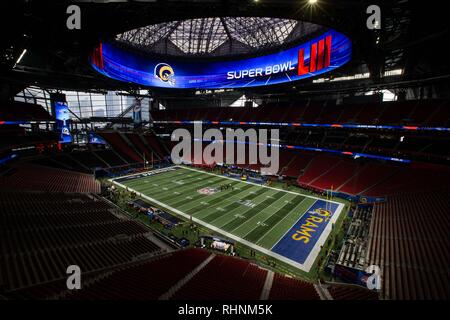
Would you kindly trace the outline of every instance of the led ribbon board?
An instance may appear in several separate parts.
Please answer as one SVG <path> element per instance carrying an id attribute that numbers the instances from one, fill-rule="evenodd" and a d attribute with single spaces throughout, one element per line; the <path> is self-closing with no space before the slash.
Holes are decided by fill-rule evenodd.
<path id="1" fill-rule="evenodd" d="M 112 43 L 103 43 L 95 49 L 90 58 L 91 65 L 100 73 L 108 77 L 118 80 L 153 87 L 192 89 L 218 89 L 251 87 L 278 84 L 309 78 L 337 69 L 346 63 L 351 59 L 352 46 L 350 39 L 341 33 L 330 29 L 317 38 L 277 53 L 248 59 L 224 61 L 196 60 L 169 58 L 159 58 L 152 56 L 145 56 L 123 49 Z"/>

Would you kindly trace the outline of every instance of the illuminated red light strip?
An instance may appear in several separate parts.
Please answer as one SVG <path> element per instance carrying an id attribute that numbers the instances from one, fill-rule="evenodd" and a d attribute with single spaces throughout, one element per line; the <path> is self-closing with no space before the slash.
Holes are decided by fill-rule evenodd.
<path id="1" fill-rule="evenodd" d="M 418 130 L 418 127 L 416 126 L 403 126 L 404 129 L 409 130 Z"/>

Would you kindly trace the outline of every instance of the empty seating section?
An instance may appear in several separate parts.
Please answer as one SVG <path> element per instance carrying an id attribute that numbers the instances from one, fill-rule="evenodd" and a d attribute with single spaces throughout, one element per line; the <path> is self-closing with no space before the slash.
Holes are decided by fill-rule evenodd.
<path id="1" fill-rule="evenodd" d="M 450 209 L 450 190 L 402 194 L 390 197 L 388 202 L 375 205 L 369 240 L 368 263 L 378 265 L 381 269 L 382 285 L 381 292 L 383 299 L 450 299 L 450 288 L 448 284 L 448 264 L 450 257 L 448 231 L 450 227 L 450 221 L 448 213 Z"/>
<path id="2" fill-rule="evenodd" d="M 195 276 L 176 292 L 172 298 L 182 300 L 196 299 L 207 300 L 215 299 L 242 300 L 256 300 L 260 298 L 261 293 L 267 273 L 267 270 L 262 269 L 244 260 L 232 258 L 224 256 L 216 256 L 199 272 Z"/>
<path id="3" fill-rule="evenodd" d="M 58 139 L 58 135 L 54 132 L 47 132 L 41 131 L 37 133 L 26 132 L 24 128 L 17 125 L 4 125 L 0 125 L 0 151 L 5 150 L 9 150 L 13 148 L 17 147 L 40 144 L 45 145 L 56 144 Z"/>
<path id="4" fill-rule="evenodd" d="M 152 242 L 144 237 L 137 237 L 120 241 L 99 242 L 58 248 L 54 249 L 47 249 L 34 252 L 21 254 L 7 255 L 2 262 L 2 269 L 6 271 L 6 277 L 9 282 L 8 286 L 10 289 L 30 286 L 42 282 L 52 281 L 67 276 L 66 271 L 67 267 L 74 264 L 79 266 L 84 272 L 88 272 L 126 263 L 144 254 L 151 252 L 156 252 L 160 249 Z"/>
<path id="5" fill-rule="evenodd" d="M 292 155 L 289 163 L 288 163 L 285 171 L 283 171 L 283 175 L 290 177 L 294 177 L 295 178 L 299 176 L 302 172 L 309 164 L 314 156 L 304 153 L 300 153 L 302 154 L 294 154 Z"/>
<path id="6" fill-rule="evenodd" d="M 53 120 L 51 116 L 41 105 L 35 104 L 16 101 L 11 102 L 2 102 L 0 110 L 0 121 L 51 121 Z"/>
<path id="7" fill-rule="evenodd" d="M 157 137 L 152 134 L 146 134 L 142 135 L 137 133 L 123 133 L 126 139 L 122 137 L 120 133 L 116 132 L 98 132 L 110 145 L 121 157 L 130 163 L 138 163 L 144 161 L 144 154 L 147 161 L 163 159 L 167 153 L 157 139 Z M 109 164 L 108 160 L 113 163 L 111 166 L 123 165 L 123 160 L 111 154 L 107 154 L 104 160 Z"/>
<path id="8" fill-rule="evenodd" d="M 279 274 L 275 274 L 274 277 L 271 290 L 269 296 L 269 300 L 321 300 L 313 284 L 296 279 L 290 278 Z"/>
<path id="9" fill-rule="evenodd" d="M 268 272 L 244 260 L 227 256 L 218 255 L 214 257 L 207 251 L 200 249 L 187 249 L 153 258 L 146 262 L 140 262 L 111 271 L 85 287 L 82 291 L 68 292 L 63 298 L 72 300 L 123 299 L 153 300 L 164 298 L 182 300 L 218 300 L 223 299 L 234 300 L 249 299 L 256 300 L 260 299 L 263 288 Z M 316 300 L 320 299 L 313 284 L 281 275 L 275 273 L 269 295 L 269 299 Z M 201 270 L 194 270 L 203 263 L 205 264 Z M 210 256 L 210 261 L 205 260 Z"/>
<path id="10" fill-rule="evenodd" d="M 280 150 L 280 159 L 278 175 L 285 177 L 296 179 L 297 184 L 302 187 L 319 192 L 326 190 L 332 190 L 354 195 L 381 197 L 397 193 L 401 191 L 410 191 L 442 188 L 450 185 L 450 169 L 443 166 L 430 165 L 426 168 L 419 168 L 407 165 L 398 165 L 362 159 L 355 160 L 355 158 L 330 155 L 323 153 L 315 153 L 286 149 L 288 150 Z M 245 164 L 236 164 L 241 168 L 255 170 L 262 168 L 260 164 L 249 164 L 247 158 Z M 187 155 L 184 160 L 192 163 L 194 159 L 192 155 Z M 201 167 L 210 167 L 215 166 L 202 163 Z M 438 169 L 440 174 L 435 174 Z M 224 158 L 226 153 L 224 149 Z"/>
<path id="11" fill-rule="evenodd" d="M 131 141 L 137 150 L 143 155 L 145 154 L 145 156 L 147 160 L 151 159 L 152 155 L 152 151 L 147 148 L 142 141 L 139 135 L 137 134 L 130 133 L 126 134 L 127 138 Z"/>
<path id="12" fill-rule="evenodd" d="M 305 170 L 304 174 L 299 177 L 298 181 L 300 185 L 308 185 L 317 178 L 325 173 L 339 161 L 339 158 L 326 155 L 316 155 L 308 165 Z"/>
<path id="13" fill-rule="evenodd" d="M 357 162 L 351 161 L 340 161 L 328 171 L 327 171 L 325 175 L 319 176 L 314 182 L 314 187 L 321 189 L 330 189 L 337 190 L 344 183 L 355 174 L 358 169 L 358 165 Z"/>
<path id="14" fill-rule="evenodd" d="M 87 290 L 67 295 L 67 299 L 137 299 L 141 300 L 146 299 L 153 300 L 157 299 L 206 259 L 210 255 L 207 251 L 196 249 L 187 249 L 173 254 L 169 254 L 138 265 L 125 268 L 114 272 L 108 277 L 89 286 Z"/>
<path id="15" fill-rule="evenodd" d="M 334 105 L 330 106 L 324 107 L 323 111 L 320 116 L 320 117 L 317 122 L 324 123 L 331 123 L 329 124 L 337 123 L 340 116 L 343 112 L 343 110 L 344 106 L 338 105 Z"/>
<path id="16" fill-rule="evenodd" d="M 394 102 L 386 103 L 386 108 L 379 118 L 379 123 L 392 125 L 405 123 L 410 119 L 409 115 L 413 112 L 416 106 L 415 102 L 408 102 L 405 101 L 401 102 Z"/>
<path id="17" fill-rule="evenodd" d="M 89 168 L 89 169 L 100 168 L 107 166 L 107 164 L 103 161 L 97 157 L 91 152 L 72 152 L 70 155 L 73 159 L 81 163 L 85 166 Z"/>
<path id="18" fill-rule="evenodd" d="M 42 166 L 28 165 L 21 165 L 16 168 L 17 169 L 14 174 L 8 176 L 0 177 L 0 190 L 21 190 L 36 191 L 59 192 L 100 193 L 100 183 L 91 175 L 64 170 L 51 168 Z"/>
<path id="19" fill-rule="evenodd" d="M 426 101 L 422 101 L 420 102 L 414 103 L 414 107 L 409 115 L 409 118 L 404 122 L 412 126 L 420 125 L 424 123 L 427 124 L 428 120 L 434 111 L 438 110 L 437 109 L 436 104 L 440 102 L 438 102 L 431 100 L 430 102 Z"/>
<path id="20" fill-rule="evenodd" d="M 287 166 L 293 159 L 296 155 L 292 153 L 287 151 L 288 152 L 280 152 L 279 155 L 279 174 L 282 175 L 288 167 Z"/>
<path id="21" fill-rule="evenodd" d="M 154 135 L 149 135 L 147 134 L 142 136 L 145 138 L 153 152 L 154 152 L 154 156 L 159 157 L 160 159 L 164 158 L 165 155 L 166 157 L 166 153 L 162 147 L 159 143 Z"/>
<path id="22" fill-rule="evenodd" d="M 133 150 L 133 148 L 121 137 L 119 133 L 113 132 L 105 133 L 107 132 L 99 132 L 98 134 L 104 138 L 115 150 L 117 152 L 125 159 L 130 163 L 143 162 L 143 158 Z"/>
<path id="23" fill-rule="evenodd" d="M 388 154 L 390 150 L 393 150 L 399 143 L 400 142 L 396 139 L 390 139 L 373 137 L 369 143 L 367 145 L 365 150 L 373 152 L 385 152 Z"/>
<path id="24" fill-rule="evenodd" d="M 379 299 L 377 291 L 371 291 L 362 287 L 357 286 L 353 285 L 331 285 L 328 289 L 331 296 L 334 300 L 352 300 L 350 301 L 359 300 L 377 300 Z"/>
<path id="25" fill-rule="evenodd" d="M 2 243 L 2 253 L 11 254 L 29 251 L 37 251 L 41 248 L 55 248 L 61 246 L 68 246 L 97 241 L 107 240 L 108 238 L 112 238 L 118 235 L 125 235 L 129 236 L 148 232 L 148 230 L 133 222 L 129 221 L 112 220 L 108 221 L 100 220 L 100 222 L 95 221 L 96 215 L 92 214 L 91 222 L 87 225 L 82 225 L 79 220 L 72 221 L 77 224 L 68 226 L 64 224 L 58 226 L 59 220 L 54 227 L 50 228 L 40 225 L 32 228 L 28 225 L 23 225 L 28 229 L 24 230 L 10 230 L 3 232 L 0 236 Z M 60 238 L 55 232 L 63 232 L 68 237 Z M 79 214 L 85 219 L 87 215 Z M 33 218 L 32 221 L 38 220 Z M 55 223 L 55 220 L 50 221 Z"/>
<path id="26" fill-rule="evenodd" d="M 61 169 L 72 170 L 72 167 L 69 166 L 63 163 L 56 161 L 52 158 L 48 158 L 44 157 L 45 158 L 37 158 L 32 160 L 31 163 L 34 164 L 49 167 L 57 168 Z"/>
<path id="27" fill-rule="evenodd" d="M 299 155 L 294 159 L 281 174 L 288 176 L 298 176 L 297 181 L 300 186 L 311 187 L 314 189 L 324 190 L 331 189 L 350 194 L 359 194 L 369 196 L 383 196 L 396 193 L 400 191 L 410 191 L 431 189 L 438 189 L 444 186 L 450 186 L 450 171 L 447 169 L 440 170 L 439 174 L 430 169 L 419 169 L 408 166 L 398 166 L 390 164 L 383 164 L 369 161 L 361 162 L 348 158 L 318 154 L 309 159 Z M 292 169 L 293 168 L 303 168 L 302 170 Z"/>
<path id="28" fill-rule="evenodd" d="M 115 151 L 106 149 L 108 150 L 97 150 L 93 152 L 111 167 L 122 166 L 127 164 L 124 160 L 120 158 L 120 157 Z"/>
<path id="29" fill-rule="evenodd" d="M 301 122 L 312 123 L 316 122 L 315 121 L 319 116 L 322 110 L 323 106 L 319 104 L 315 103 L 310 103 L 306 108 L 302 114 L 300 118 Z"/>
<path id="30" fill-rule="evenodd" d="M 368 104 L 366 105 L 362 105 L 359 113 L 358 114 L 356 122 L 358 123 L 365 124 L 375 124 L 379 123 L 379 120 L 381 116 L 382 112 L 386 107 L 384 104 Z"/>
<path id="31" fill-rule="evenodd" d="M 378 184 L 366 191 L 365 194 L 370 196 L 375 195 L 387 195 L 402 192 L 409 192 L 423 190 L 438 189 L 450 186 L 450 173 L 448 169 L 439 172 L 432 170 L 419 169 L 407 167 L 405 168 L 399 168 L 391 175 L 388 178 L 383 180 Z"/>
<path id="32" fill-rule="evenodd" d="M 362 169 L 358 171 L 343 185 L 338 189 L 339 191 L 350 194 L 365 194 L 365 191 L 386 179 L 386 178 L 394 173 L 397 168 L 389 166 L 376 163 L 367 163 Z"/>
<path id="33" fill-rule="evenodd" d="M 343 124 L 348 123 L 358 123 L 358 116 L 361 111 L 361 105 L 355 104 L 352 104 L 344 106 L 342 112 L 338 118 L 336 118 L 334 122 Z"/>
<path id="34" fill-rule="evenodd" d="M 59 167 L 65 167 L 71 170 L 82 172 L 89 172 L 88 168 L 81 163 L 72 158 L 69 154 L 58 154 L 53 156 L 49 158 L 55 162 L 59 163 Z"/>
<path id="35" fill-rule="evenodd" d="M 446 126 L 450 124 L 450 101 L 444 100 L 414 101 L 385 102 L 378 104 L 364 104 L 330 105 L 325 102 L 312 102 L 308 104 L 300 102 L 294 102 L 285 105 L 269 104 L 254 108 L 249 108 L 244 110 L 237 108 L 199 108 L 187 110 L 162 110 L 152 111 L 153 120 L 171 121 L 192 120 L 227 121 L 253 121 L 288 122 L 318 123 L 327 124 L 344 123 L 390 125 Z"/>
<path id="36" fill-rule="evenodd" d="M 434 112 L 430 110 L 431 115 L 427 122 L 427 125 L 432 126 L 446 126 L 450 125 L 450 106 L 446 103 L 442 103 L 436 111 L 434 111 Z"/>
<path id="37" fill-rule="evenodd" d="M 115 209 L 105 202 L 92 195 L 84 194 L 50 193 L 32 192 L 0 192 L 0 223 L 2 227 L 0 231 L 0 268 L 3 274 L 3 290 L 9 291 L 48 282 L 67 277 L 66 270 L 69 265 L 78 265 L 84 273 L 102 269 L 130 262 L 143 256 L 160 252 L 160 248 L 144 236 L 149 231 L 143 226 L 132 221 L 120 218 L 113 213 Z"/>
<path id="38" fill-rule="evenodd" d="M 397 150 L 401 152 L 409 151 L 410 152 L 419 152 L 424 151 L 427 147 L 433 143 L 440 146 L 438 147 L 441 149 L 446 149 L 439 145 L 438 141 L 434 140 L 433 141 L 429 138 L 423 137 L 405 137 L 402 143 L 399 144 L 396 149 Z M 436 154 L 438 150 L 436 150 L 430 153 L 436 152 Z"/>
<path id="39" fill-rule="evenodd" d="M 370 137 L 366 135 L 360 134 L 352 135 L 351 133 L 350 135 L 345 141 L 345 145 L 347 149 L 347 150 L 351 151 L 361 149 L 359 148 L 363 147 L 369 143 L 370 139 Z"/>

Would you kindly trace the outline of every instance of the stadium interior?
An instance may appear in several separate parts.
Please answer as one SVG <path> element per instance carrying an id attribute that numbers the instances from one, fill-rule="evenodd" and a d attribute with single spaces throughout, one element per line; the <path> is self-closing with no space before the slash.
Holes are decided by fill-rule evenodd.
<path id="1" fill-rule="evenodd" d="M 344 1 L 303 0 L 79 1 L 50 3 L 20 0 L 0 4 L 3 34 L 0 49 L 0 300 L 446 300 L 450 299 L 449 272 L 450 248 L 450 65 L 446 48 L 450 29 L 447 16 L 436 7 L 410 0 Z M 230 131 L 267 129 L 280 135 L 265 146 L 278 148 L 280 162 L 276 171 L 265 175 L 263 162 L 253 162 L 248 155 L 236 164 L 237 142 L 223 151 L 233 162 L 204 158 L 197 162 L 195 151 L 205 154 L 211 146 L 205 138 L 189 141 L 199 149 L 174 159 L 174 132 L 181 130 L 194 136 L 197 126 L 226 134 Z M 82 289 L 74 290 L 68 286 L 68 267 L 74 265 L 82 271 Z M 375 4 L 382 12 L 371 29 L 368 7 Z M 251 153 L 250 142 L 241 148 Z"/>

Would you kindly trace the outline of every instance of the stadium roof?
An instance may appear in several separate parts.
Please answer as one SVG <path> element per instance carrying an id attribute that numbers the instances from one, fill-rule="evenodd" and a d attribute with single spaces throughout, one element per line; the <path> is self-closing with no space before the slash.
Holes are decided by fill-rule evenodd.
<path id="1" fill-rule="evenodd" d="M 320 25 L 290 19 L 261 17 L 208 17 L 167 22 L 140 27 L 117 35 L 116 40 L 150 52 L 177 55 L 216 56 L 251 53 L 275 47 L 298 40 L 322 28 Z"/>
<path id="2" fill-rule="evenodd" d="M 313 91 L 320 95 L 325 90 L 352 90 L 371 86 L 371 91 L 389 85 L 382 75 L 393 70 L 403 69 L 400 83 L 392 76 L 390 82 L 396 81 L 399 88 L 418 87 L 426 83 L 447 81 L 450 68 L 446 52 L 442 47 L 450 32 L 444 10 L 438 10 L 433 6 L 424 6 L 421 2 L 400 0 L 381 0 L 377 2 L 382 11 L 382 29 L 373 31 L 365 27 L 368 18 L 366 1 L 355 0 L 339 1 L 320 1 L 314 6 L 308 6 L 308 1 L 274 0 L 255 1 L 251 0 L 179 0 L 146 2 L 97 0 L 94 5 L 92 1 L 78 2 L 83 11 L 81 31 L 64 28 L 67 18 L 67 2 L 8 1 L 7 9 L 0 11 L 2 27 L 5 31 L 0 44 L 0 82 L 9 83 L 2 91 L 3 95 L 11 96 L 32 85 L 69 90 L 138 90 L 138 86 L 100 76 L 93 70 L 87 58 L 100 41 L 110 41 L 130 30 L 143 30 L 148 26 L 168 26 L 169 22 L 203 20 L 213 17 L 235 17 L 235 22 L 248 16 L 250 21 L 271 17 L 285 21 L 306 21 L 334 29 L 347 35 L 353 42 L 352 61 L 331 75 L 338 78 L 367 73 L 370 77 L 342 82 L 313 82 L 314 79 L 305 79 L 301 84 L 265 87 L 261 90 L 255 88 L 247 91 L 269 93 L 297 92 L 303 94 Z M 149 47 L 154 53 L 187 55 L 180 47 L 189 52 L 188 56 L 196 56 L 196 52 L 208 51 L 209 56 L 226 56 L 234 53 L 254 55 L 260 54 L 257 50 L 274 51 L 280 48 L 269 36 L 277 33 L 269 30 L 264 42 L 256 42 L 258 47 L 252 47 L 251 37 L 233 35 L 231 30 L 225 42 L 214 48 L 221 40 L 226 23 L 221 23 L 216 29 L 197 26 L 200 41 L 184 46 L 170 40 L 169 33 L 157 37 Z M 303 42 L 301 36 L 315 31 L 302 31 L 302 26 L 306 28 L 311 24 L 298 22 L 287 37 L 281 40 L 290 29 L 290 23 L 277 39 L 284 42 L 279 46 L 286 47 L 292 42 Z M 187 33 L 178 31 L 177 40 Z M 436 91 L 447 92 L 446 85 Z M 208 30 L 217 42 L 208 38 Z M 265 43 L 274 48 L 268 50 Z M 184 26 L 195 27 L 186 22 Z M 250 32 L 246 35 L 256 35 Z"/>

